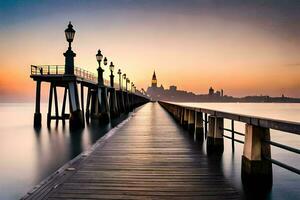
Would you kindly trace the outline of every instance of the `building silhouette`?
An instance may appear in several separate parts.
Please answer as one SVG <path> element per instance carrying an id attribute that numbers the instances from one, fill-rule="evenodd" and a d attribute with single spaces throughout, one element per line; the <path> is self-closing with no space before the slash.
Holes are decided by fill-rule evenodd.
<path id="1" fill-rule="evenodd" d="M 157 81 L 155 71 L 154 72 L 152 78 L 152 82 L 151 87 L 155 88 L 156 86 L 157 88 Z"/>
<path id="2" fill-rule="evenodd" d="M 209 88 L 207 94 L 195 94 L 195 93 L 177 89 L 177 86 L 171 85 L 168 89 L 164 89 L 162 84 L 158 88 L 158 81 L 154 70 L 152 77 L 151 84 L 147 89 L 147 93 L 153 101 L 159 101 L 157 100 L 176 102 L 300 102 L 300 99 L 294 98 L 288 98 L 283 95 L 279 97 L 272 97 L 260 95 L 261 96 L 249 96 L 238 98 L 240 97 L 235 97 L 224 95 L 224 90 L 222 89 L 217 91 L 212 87 Z"/>

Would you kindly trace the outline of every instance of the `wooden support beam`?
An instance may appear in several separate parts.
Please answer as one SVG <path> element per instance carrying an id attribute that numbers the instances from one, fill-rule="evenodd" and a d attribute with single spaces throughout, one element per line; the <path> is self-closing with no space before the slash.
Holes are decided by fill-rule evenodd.
<path id="1" fill-rule="evenodd" d="M 86 118 L 86 123 L 89 124 L 90 120 L 90 103 L 92 99 L 91 98 L 91 88 L 88 88 L 87 98 L 86 107 L 86 113 L 85 120 Z"/>
<path id="2" fill-rule="evenodd" d="M 268 160 L 263 158 L 271 158 L 271 151 L 270 144 L 261 142 L 265 140 L 270 140 L 270 129 L 261 127 L 253 125 L 246 124 L 245 140 L 242 159 L 242 179 L 244 184 L 249 184 L 253 185 L 259 183 L 263 186 L 270 187 L 272 184 L 272 163 Z"/>
<path id="3" fill-rule="evenodd" d="M 183 123 L 183 127 L 186 128 L 187 128 L 188 122 L 189 110 L 186 108 L 184 108 L 184 112 Z"/>
<path id="4" fill-rule="evenodd" d="M 224 147 L 224 142 L 223 135 L 224 129 L 223 131 L 224 125 L 224 119 L 222 118 L 210 115 L 208 119 L 209 121 L 209 128 L 207 136 L 207 152 L 210 153 L 215 152 L 219 153 L 223 153 Z"/>
<path id="5" fill-rule="evenodd" d="M 189 110 L 188 121 L 188 131 L 193 134 L 194 134 L 195 128 L 195 111 L 193 110 Z"/>
<path id="6" fill-rule="evenodd" d="M 203 113 L 201 112 L 196 112 L 195 117 L 195 127 L 196 139 L 199 140 L 203 140 L 204 138 L 203 123 Z"/>
<path id="7" fill-rule="evenodd" d="M 107 96 L 107 88 L 105 87 L 98 87 L 98 93 L 97 91 L 98 97 L 98 103 L 100 107 L 99 108 L 100 112 L 99 119 L 101 123 L 109 123 L 110 119 L 110 111 Z"/>
<path id="8" fill-rule="evenodd" d="M 58 117 L 59 117 L 58 103 L 57 90 L 56 85 L 53 86 L 54 96 L 55 110 L 55 116 Z M 56 120 L 56 127 L 58 127 L 59 120 Z"/>
<path id="9" fill-rule="evenodd" d="M 64 118 L 65 114 L 65 110 L 67 97 L 68 90 L 66 86 L 64 89 L 64 93 L 62 106 L 62 110 L 61 115 L 63 118 L 62 123 L 64 127 L 65 125 L 65 116 Z"/>
<path id="10" fill-rule="evenodd" d="M 207 125 L 208 119 L 208 115 L 206 112 L 204 116 L 205 116 L 205 125 L 204 123 L 205 127 L 205 138 L 207 138 L 208 126 Z"/>
<path id="11" fill-rule="evenodd" d="M 69 127 L 74 130 L 83 128 L 82 115 L 82 113 L 80 109 L 79 99 L 78 92 L 77 83 L 75 82 L 69 82 L 68 85 L 69 95 L 71 107 L 70 113 L 71 115 L 69 121 L 70 126 Z"/>
<path id="12" fill-rule="evenodd" d="M 80 91 L 81 95 L 81 104 L 82 118 L 83 127 L 85 127 L 85 121 L 84 117 L 85 119 L 84 110 L 84 87 L 82 83 L 81 84 L 81 93 Z"/>
<path id="13" fill-rule="evenodd" d="M 48 96 L 49 100 L 48 105 L 47 122 L 47 127 L 50 128 L 51 124 L 51 116 L 52 106 L 53 90 L 53 83 L 51 83 L 50 85 L 49 94 L 49 98 Z"/>
<path id="14" fill-rule="evenodd" d="M 39 128 L 41 127 L 41 123 L 42 117 L 40 111 L 40 104 L 41 88 L 41 81 L 36 81 L 36 99 L 35 106 L 34 123 L 34 128 Z"/>

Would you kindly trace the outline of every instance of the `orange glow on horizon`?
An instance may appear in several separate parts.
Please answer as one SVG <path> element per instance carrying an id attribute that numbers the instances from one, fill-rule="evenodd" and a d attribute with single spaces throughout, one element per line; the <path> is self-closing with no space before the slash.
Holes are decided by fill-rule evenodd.
<path id="1" fill-rule="evenodd" d="M 277 96 L 284 94 L 288 96 L 300 97 L 300 65 L 298 61 L 300 50 L 297 41 L 291 42 L 266 32 L 253 25 L 238 24 L 233 21 L 224 23 L 221 19 L 205 17 L 201 18 L 190 15 L 164 14 L 150 18 L 148 13 L 143 13 L 138 10 L 129 14 L 120 14 L 112 19 L 114 23 L 103 31 L 101 27 L 92 26 L 96 23 L 106 23 L 103 18 L 82 17 L 73 14 L 76 35 L 72 45 L 76 54 L 75 65 L 96 73 L 97 63 L 95 57 L 96 51 L 100 48 L 105 56 L 114 62 L 116 69 L 121 68 L 135 84 L 139 88 L 147 89 L 151 82 L 152 72 L 156 71 L 158 86 L 163 85 L 166 89 L 171 85 L 177 85 L 179 89 L 206 94 L 210 85 L 217 90 L 223 89 L 226 94 L 235 96 L 256 95 L 262 94 L 266 95 Z M 37 20 L 28 22 L 21 25 L 9 27 L 0 34 L 0 64 L 1 68 L 0 83 L 0 90 L 2 94 L 32 97 L 35 91 L 34 83 L 29 77 L 31 64 L 64 64 L 63 53 L 67 47 L 63 31 L 66 26 L 67 17 L 59 17 L 52 16 L 47 19 L 47 23 Z M 104 78 L 108 79 L 108 69 L 106 69 Z M 125 25 L 122 18 L 126 18 L 129 22 Z M 86 20 L 90 21 L 87 25 Z"/>

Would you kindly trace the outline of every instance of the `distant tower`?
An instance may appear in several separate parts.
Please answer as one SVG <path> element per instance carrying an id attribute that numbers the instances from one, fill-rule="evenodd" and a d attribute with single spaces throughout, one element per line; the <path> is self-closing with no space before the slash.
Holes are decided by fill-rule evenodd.
<path id="1" fill-rule="evenodd" d="M 214 90 L 211 86 L 209 89 L 209 95 L 214 95 Z"/>
<path id="2" fill-rule="evenodd" d="M 152 85 L 150 86 L 154 87 L 157 87 L 157 81 L 155 71 L 154 72 L 152 78 Z"/>

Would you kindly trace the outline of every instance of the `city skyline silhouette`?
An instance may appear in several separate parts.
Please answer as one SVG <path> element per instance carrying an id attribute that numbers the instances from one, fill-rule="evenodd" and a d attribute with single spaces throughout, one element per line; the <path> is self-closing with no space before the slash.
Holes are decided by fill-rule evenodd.
<path id="1" fill-rule="evenodd" d="M 77 36 L 74 42 L 74 49 L 77 54 L 75 65 L 96 73 L 97 63 L 94 57 L 94 52 L 99 48 L 104 49 L 103 53 L 113 60 L 116 67 L 126 69 L 127 74 L 135 79 L 138 87 L 146 89 L 149 85 L 149 78 L 155 69 L 161 81 L 165 86 L 176 85 L 179 89 L 201 94 L 206 93 L 209 87 L 222 88 L 228 95 L 240 97 L 250 95 L 260 95 L 300 97 L 299 89 L 300 61 L 299 38 L 300 26 L 298 22 L 300 18 L 298 10 L 300 3 L 295 1 L 284 2 L 280 1 L 271 2 L 259 1 L 231 1 L 225 3 L 221 1 L 189 1 L 184 3 L 180 1 L 134 1 L 91 1 L 87 4 L 77 1 L 52 2 L 47 0 L 37 5 L 34 1 L 18 2 L 20 1 L 1 2 L 0 10 L 1 38 L 1 59 L 0 64 L 1 68 L 0 89 L 1 99 L 11 100 L 30 101 L 33 95 L 32 90 L 34 86 L 27 76 L 28 69 L 33 60 L 38 63 L 45 64 L 63 64 L 64 38 L 61 31 L 70 20 L 77 26 Z M 107 67 L 104 72 L 104 78 L 109 79 L 109 71 Z"/>

